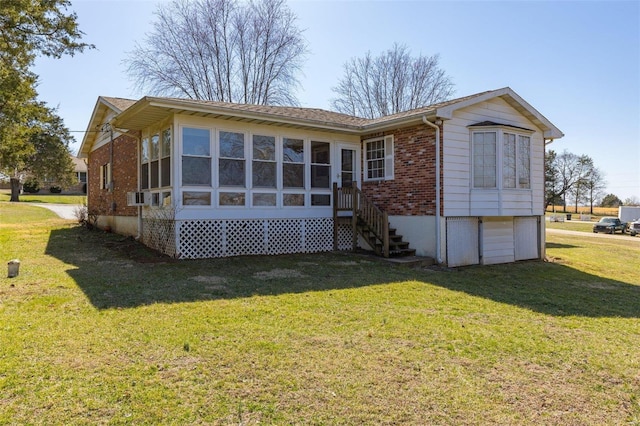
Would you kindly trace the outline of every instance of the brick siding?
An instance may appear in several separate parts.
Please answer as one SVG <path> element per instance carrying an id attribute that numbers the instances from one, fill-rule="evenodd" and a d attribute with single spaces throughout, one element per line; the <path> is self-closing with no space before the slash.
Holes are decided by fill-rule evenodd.
<path id="1" fill-rule="evenodd" d="M 123 134 L 114 139 L 112 173 L 112 179 L 114 183 L 114 191 L 110 192 L 106 189 L 100 189 L 100 167 L 110 162 L 110 154 L 111 144 L 107 143 L 89 154 L 88 171 L 88 208 L 91 213 L 100 215 L 137 216 L 137 207 L 127 207 L 126 192 L 137 191 L 137 148 L 138 138 L 129 134 Z M 115 209 L 111 211 L 112 203 L 115 203 Z"/>
<path id="2" fill-rule="evenodd" d="M 387 211 L 391 215 L 435 215 L 436 208 L 435 129 L 422 124 L 414 126 L 365 136 L 362 140 L 394 134 L 394 179 L 385 181 L 363 181 L 362 186 L 363 191 L 380 208 Z M 363 163 L 366 159 L 366 149 L 363 143 Z M 365 170 L 363 165 L 361 170 Z"/>

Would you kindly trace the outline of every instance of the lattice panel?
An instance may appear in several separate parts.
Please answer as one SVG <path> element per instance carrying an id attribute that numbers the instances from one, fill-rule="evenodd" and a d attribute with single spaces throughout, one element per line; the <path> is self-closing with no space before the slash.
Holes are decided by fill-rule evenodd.
<path id="1" fill-rule="evenodd" d="M 267 254 L 275 254 L 298 253 L 303 251 L 303 220 L 299 219 L 277 219 L 268 221 L 268 231 L 267 236 L 268 240 L 267 249 Z"/>
<path id="2" fill-rule="evenodd" d="M 150 247 L 163 253 L 170 256 L 175 257 L 176 253 L 176 244 L 175 221 L 166 219 L 161 219 L 145 218 L 143 221 L 143 233 L 142 237 L 145 244 Z"/>
<path id="3" fill-rule="evenodd" d="M 225 256 L 224 243 L 223 239 L 224 233 L 224 221 L 198 220 L 193 221 L 182 221 L 179 225 L 179 230 L 180 258 L 188 258 L 192 259 L 199 258 L 206 258 L 221 257 Z"/>
<path id="4" fill-rule="evenodd" d="M 271 255 L 293 253 L 329 251 L 333 249 L 333 218 L 320 218 L 316 219 L 235 220 L 203 220 L 181 221 L 178 226 L 179 240 L 179 258 L 209 258 L 242 255 L 255 255 L 266 254 Z M 339 226 L 340 250 L 351 250 L 351 229 L 347 226 Z"/>
<path id="5" fill-rule="evenodd" d="M 226 220 L 225 223 L 225 256 L 265 254 L 264 220 L 236 220 L 238 221 Z"/>
<path id="6" fill-rule="evenodd" d="M 338 224 L 338 250 L 345 251 L 350 251 L 352 248 L 352 229 L 350 225 L 346 224 Z"/>
<path id="7" fill-rule="evenodd" d="M 304 251 L 308 253 L 333 250 L 333 219 L 329 218 L 320 218 L 318 219 L 307 219 L 305 222 L 305 228 Z"/>

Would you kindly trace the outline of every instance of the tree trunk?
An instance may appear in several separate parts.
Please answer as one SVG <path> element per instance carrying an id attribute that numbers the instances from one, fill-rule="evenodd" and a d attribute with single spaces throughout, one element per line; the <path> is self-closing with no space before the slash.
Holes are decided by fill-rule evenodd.
<path id="1" fill-rule="evenodd" d="M 10 178 L 11 190 L 11 195 L 10 202 L 19 202 L 19 196 L 21 187 L 20 180 L 19 178 L 12 177 Z"/>

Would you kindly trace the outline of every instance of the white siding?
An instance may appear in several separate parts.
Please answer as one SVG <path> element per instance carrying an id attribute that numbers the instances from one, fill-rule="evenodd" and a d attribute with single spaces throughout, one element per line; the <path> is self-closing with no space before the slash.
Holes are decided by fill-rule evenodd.
<path id="1" fill-rule="evenodd" d="M 455 112 L 452 119 L 444 121 L 443 164 L 443 196 L 445 216 L 530 216 L 543 214 L 544 144 L 542 133 L 531 122 L 500 98 L 495 98 L 488 101 L 473 105 Z M 475 189 L 471 188 L 471 159 L 470 132 L 467 126 L 484 121 L 490 121 L 535 130 L 531 137 L 531 190 L 506 190 L 500 192 L 496 190 Z"/>
<path id="2" fill-rule="evenodd" d="M 509 217 L 502 218 L 500 217 L 484 217 L 481 229 L 482 253 L 482 265 L 514 262 L 515 258 L 514 235 L 513 218 Z"/>

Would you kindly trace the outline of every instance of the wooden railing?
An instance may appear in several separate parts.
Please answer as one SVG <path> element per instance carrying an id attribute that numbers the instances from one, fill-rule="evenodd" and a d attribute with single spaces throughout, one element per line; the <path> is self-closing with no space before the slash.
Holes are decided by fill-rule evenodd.
<path id="1" fill-rule="evenodd" d="M 333 196 L 334 222 L 336 221 L 339 212 L 343 212 L 348 211 L 352 213 L 351 218 L 353 240 L 352 241 L 353 251 L 357 249 L 358 219 L 360 219 L 382 244 L 382 253 L 384 257 L 389 257 L 389 225 L 387 212 L 380 209 L 356 186 L 348 187 L 338 187 L 337 183 L 333 183 Z M 334 245 L 337 245 L 337 226 L 334 226 Z"/>

